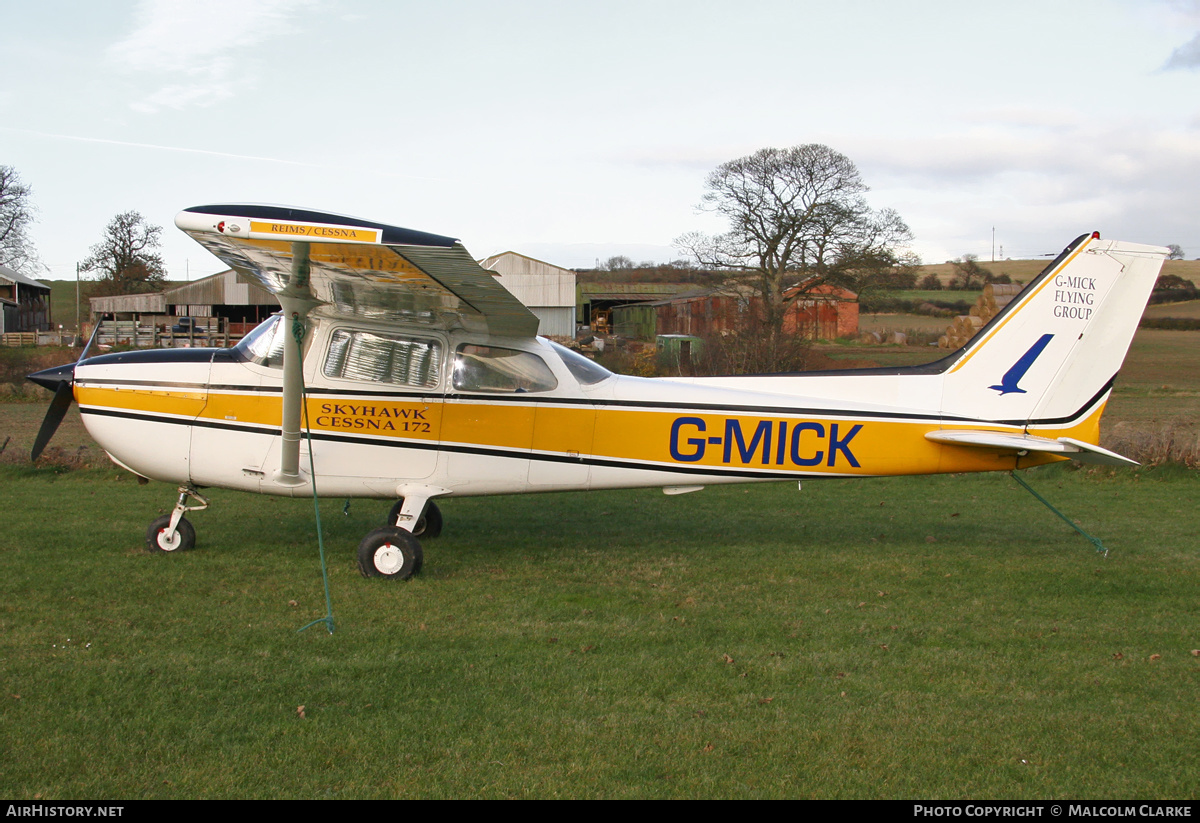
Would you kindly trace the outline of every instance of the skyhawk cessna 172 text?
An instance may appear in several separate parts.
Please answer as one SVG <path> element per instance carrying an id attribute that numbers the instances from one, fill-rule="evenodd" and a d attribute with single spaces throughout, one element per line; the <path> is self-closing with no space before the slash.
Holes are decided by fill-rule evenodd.
<path id="1" fill-rule="evenodd" d="M 1167 250 L 1080 236 L 962 349 L 927 366 L 760 376 L 653 379 L 614 375 L 586 358 L 536 335 L 538 320 L 454 239 L 346 217 L 284 207 L 216 205 L 185 209 L 175 224 L 225 263 L 276 293 L 283 309 L 231 349 L 171 349 L 105 354 L 31 376 L 57 393 L 34 450 L 39 454 L 73 397 L 92 436 L 118 464 L 143 477 L 179 485 L 174 512 L 151 523 L 147 539 L 152 550 L 175 551 L 193 547 L 196 533 L 183 514 L 207 504 L 196 490 L 210 485 L 276 495 L 311 496 L 315 466 L 318 495 L 396 499 L 389 525 L 365 535 L 357 556 L 362 574 L 407 578 L 421 566 L 419 536 L 434 537 L 441 528 L 438 497 L 655 486 L 676 494 L 716 483 L 1008 470 L 1063 460 L 1121 464 L 1134 463 L 1098 446 L 1099 419 Z"/>

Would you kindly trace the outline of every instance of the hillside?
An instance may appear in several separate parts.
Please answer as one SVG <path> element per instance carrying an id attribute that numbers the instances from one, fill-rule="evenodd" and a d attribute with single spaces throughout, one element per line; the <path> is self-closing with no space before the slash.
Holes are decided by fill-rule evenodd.
<path id="1" fill-rule="evenodd" d="M 1047 258 L 1030 260 L 1004 260 L 993 263 L 981 260 L 977 261 L 980 266 L 990 271 L 995 275 L 1008 275 L 1012 280 L 1026 283 L 1042 271 L 1052 260 Z M 1163 275 L 1175 275 L 1194 282 L 1200 287 L 1200 260 L 1173 260 L 1164 262 Z M 949 283 L 955 273 L 954 266 L 948 263 L 922 265 L 920 278 L 932 272 L 945 284 Z"/>

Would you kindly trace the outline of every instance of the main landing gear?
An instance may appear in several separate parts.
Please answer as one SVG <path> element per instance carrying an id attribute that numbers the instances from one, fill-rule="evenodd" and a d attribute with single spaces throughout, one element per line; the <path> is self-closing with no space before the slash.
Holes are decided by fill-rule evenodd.
<path id="1" fill-rule="evenodd" d="M 383 577 L 402 580 L 408 579 L 420 571 L 423 563 L 423 552 L 418 537 L 433 539 L 441 533 L 443 521 L 440 509 L 432 500 L 423 497 L 410 496 L 399 500 L 392 506 L 388 516 L 388 524 L 367 534 L 359 545 L 357 558 L 360 571 L 365 577 Z M 210 502 L 190 486 L 180 486 L 178 500 L 171 513 L 155 519 L 147 528 L 146 541 L 149 551 L 156 553 L 170 553 L 189 550 L 195 547 L 196 535 L 194 527 L 183 515 L 187 512 L 205 510 Z"/>
<path id="2" fill-rule="evenodd" d="M 433 539 L 441 533 L 443 522 L 439 507 L 433 501 L 410 497 L 398 500 L 389 511 L 388 525 L 370 532 L 360 544 L 358 551 L 358 566 L 364 577 L 385 577 L 404 580 L 420 572 L 423 562 L 423 551 L 417 538 Z"/>

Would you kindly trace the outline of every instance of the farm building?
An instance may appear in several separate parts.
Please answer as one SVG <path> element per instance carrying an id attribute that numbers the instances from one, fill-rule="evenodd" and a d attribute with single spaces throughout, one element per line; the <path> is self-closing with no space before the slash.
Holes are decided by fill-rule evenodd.
<path id="1" fill-rule="evenodd" d="M 481 259 L 480 266 L 492 272 L 499 282 L 539 318 L 539 334 L 547 336 L 560 336 L 573 337 L 575 333 L 575 272 L 513 252 L 509 251 Z"/>
<path id="2" fill-rule="evenodd" d="M 280 308 L 277 298 L 258 284 L 244 279 L 231 269 L 159 292 L 91 298 L 91 312 L 95 315 L 104 314 L 114 318 L 161 326 L 172 322 L 179 317 L 192 317 L 207 320 L 198 325 L 239 336 Z M 575 273 L 510 251 L 481 261 L 481 265 L 495 274 L 497 280 L 533 311 L 540 321 L 539 334 L 573 336 L 575 317 Z"/>
<path id="3" fill-rule="evenodd" d="M 167 289 L 161 292 L 90 298 L 92 315 L 101 314 L 113 315 L 116 319 L 140 319 L 153 323 L 164 323 L 175 317 L 224 318 L 235 334 L 243 333 L 279 309 L 276 297 L 256 283 L 246 282 L 231 269 L 186 284 Z"/>
<path id="4" fill-rule="evenodd" d="M 791 304 L 784 318 L 784 331 L 814 339 L 832 339 L 858 336 L 859 307 L 857 294 L 846 289 L 826 284 L 822 284 L 806 291 Z M 790 297 L 803 288 L 797 286 L 785 293 L 785 297 Z"/>
<path id="5" fill-rule="evenodd" d="M 761 299 L 744 290 L 723 289 L 682 295 L 673 298 L 640 305 L 619 307 L 613 310 L 614 326 L 636 331 L 641 338 L 651 336 L 647 311 L 653 309 L 655 321 L 652 334 L 704 336 L 732 331 L 761 305 Z M 847 290 L 828 285 L 820 285 L 796 297 L 789 306 L 784 318 L 784 332 L 812 339 L 829 339 L 856 336 L 858 328 L 858 310 L 857 295 Z M 794 297 L 801 287 L 797 286 L 785 293 L 785 297 Z"/>
<path id="6" fill-rule="evenodd" d="M 644 309 L 637 311 L 637 306 L 665 300 L 681 293 L 696 290 L 694 285 L 667 283 L 604 283 L 582 283 L 578 288 L 578 315 L 581 323 L 599 333 L 611 332 L 627 337 L 648 339 L 654 336 L 653 311 L 648 316 Z M 618 328 L 618 321 L 623 325 Z"/>
<path id="7" fill-rule="evenodd" d="M 50 304 L 50 287 L 7 267 L 0 266 L 0 333 L 49 331 L 51 327 Z"/>

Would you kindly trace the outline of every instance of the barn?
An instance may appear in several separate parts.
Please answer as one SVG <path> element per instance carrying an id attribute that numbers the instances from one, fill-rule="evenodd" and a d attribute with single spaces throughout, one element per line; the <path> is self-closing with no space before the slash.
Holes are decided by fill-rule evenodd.
<path id="1" fill-rule="evenodd" d="M 231 269 L 204 278 L 159 292 L 90 298 L 92 315 L 109 315 L 120 320 L 134 320 L 161 325 L 182 317 L 204 318 L 202 325 L 239 336 L 279 309 L 279 301 L 259 284 L 246 281 Z"/>
<path id="2" fill-rule="evenodd" d="M 732 331 L 760 310 L 761 299 L 748 289 L 726 288 L 717 290 L 681 295 L 675 298 L 648 304 L 654 308 L 657 316 L 656 333 L 660 335 L 686 335 L 703 336 Z M 827 284 L 823 284 L 805 289 L 801 284 L 785 292 L 784 297 L 792 301 L 784 314 L 783 329 L 785 333 L 812 339 L 832 339 L 857 336 L 859 308 L 855 292 Z"/>
<path id="3" fill-rule="evenodd" d="M 50 287 L 7 267 L 0 266 L 0 333 L 49 331 L 51 327 L 50 298 L 51 291 Z"/>
<path id="4" fill-rule="evenodd" d="M 479 261 L 481 267 L 492 272 L 499 282 L 539 318 L 539 335 L 573 337 L 576 330 L 576 272 L 508 250 Z"/>

